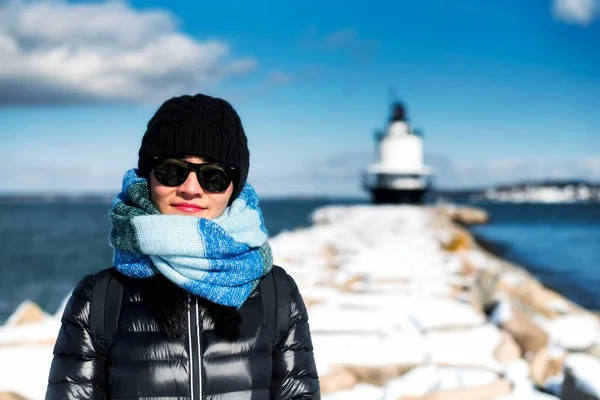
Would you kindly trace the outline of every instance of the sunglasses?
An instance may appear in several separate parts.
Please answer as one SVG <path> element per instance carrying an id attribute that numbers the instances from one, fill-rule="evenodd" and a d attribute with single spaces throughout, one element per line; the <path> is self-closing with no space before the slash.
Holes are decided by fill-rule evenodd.
<path id="1" fill-rule="evenodd" d="M 156 180 L 161 184 L 165 186 L 174 187 L 181 185 L 186 181 L 191 171 L 195 171 L 198 182 L 203 189 L 208 192 L 216 193 L 225 191 L 229 186 L 233 180 L 236 168 L 227 164 L 217 163 L 194 163 L 175 158 L 162 158 L 154 157 L 155 162 L 153 170 Z"/>

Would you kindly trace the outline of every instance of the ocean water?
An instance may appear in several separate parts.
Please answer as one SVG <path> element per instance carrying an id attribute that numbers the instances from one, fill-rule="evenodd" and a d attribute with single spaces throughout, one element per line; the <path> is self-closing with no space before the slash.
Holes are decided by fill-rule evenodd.
<path id="1" fill-rule="evenodd" d="M 471 228 L 472 232 L 491 242 L 493 250 L 504 258 L 521 264 L 534 274 L 541 282 L 566 296 L 582 306 L 591 309 L 600 310 L 600 204 L 477 204 L 491 215 L 491 223 Z"/>
<path id="2" fill-rule="evenodd" d="M 30 299 L 42 306 L 48 313 L 54 313 L 73 287 L 85 274 L 108 268 L 112 261 L 112 249 L 109 245 L 108 238 L 110 227 L 108 215 L 110 204 L 106 202 L 13 204 L 3 201 L 0 205 L 0 324 L 4 322 L 22 301 Z M 310 225 L 310 215 L 316 208 L 330 204 L 353 204 L 357 201 L 317 199 L 291 199 L 289 200 L 262 200 L 261 205 L 266 225 L 272 237 L 282 231 Z"/>
<path id="3" fill-rule="evenodd" d="M 4 321 L 23 300 L 30 299 L 41 305 L 47 312 L 54 313 L 77 281 L 85 274 L 111 266 L 112 250 L 107 243 L 110 226 L 108 218 L 109 203 L 103 202 L 84 203 L 0 204 L 0 324 Z M 495 248 L 505 257 L 525 265 L 545 283 L 586 307 L 600 310 L 600 207 L 585 205 L 536 206 L 528 205 L 479 205 L 489 211 L 492 216 L 491 224 L 474 228 L 474 233 L 494 242 Z M 271 235 L 310 224 L 309 216 L 316 208 L 330 204 L 354 204 L 358 201 L 314 199 L 292 199 L 288 200 L 265 200 L 261 202 L 265 221 Z"/>

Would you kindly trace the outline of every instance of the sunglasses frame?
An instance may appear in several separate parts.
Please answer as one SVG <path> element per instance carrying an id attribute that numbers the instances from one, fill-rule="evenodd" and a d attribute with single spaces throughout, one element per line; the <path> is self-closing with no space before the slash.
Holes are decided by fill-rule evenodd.
<path id="1" fill-rule="evenodd" d="M 221 191 L 212 191 L 205 188 L 201 172 L 202 167 L 207 165 L 218 166 L 222 168 L 229 174 L 230 184 L 235 182 L 237 171 L 236 167 L 228 164 L 216 162 L 194 163 L 177 157 L 169 156 L 162 157 L 154 156 L 153 158 L 153 165 L 152 172 L 160 164 L 165 161 L 170 159 L 175 160 L 184 164 L 187 166 L 187 172 L 184 180 L 180 184 L 171 186 L 172 185 L 167 185 L 160 181 L 155 177 L 161 185 L 169 187 L 176 187 L 182 185 L 188 178 L 191 171 L 195 172 L 198 183 L 204 191 L 211 193 L 220 193 L 228 189 L 226 188 Z"/>

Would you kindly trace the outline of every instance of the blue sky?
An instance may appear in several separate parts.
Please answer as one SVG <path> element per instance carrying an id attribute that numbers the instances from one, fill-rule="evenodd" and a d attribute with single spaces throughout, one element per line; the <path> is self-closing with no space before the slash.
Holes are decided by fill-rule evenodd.
<path id="1" fill-rule="evenodd" d="M 407 105 L 411 124 L 425 133 L 426 160 L 437 170 L 436 185 L 445 188 L 460 188 L 544 178 L 582 178 L 600 181 L 600 0 L 506 0 L 501 2 L 426 0 L 418 2 L 387 1 L 353 2 L 341 1 L 288 3 L 229 0 L 214 2 L 171 1 L 85 2 L 7 0 L 0 7 L 0 192 L 117 192 L 124 171 L 136 165 L 136 154 L 147 122 L 161 102 L 177 94 L 202 92 L 227 98 L 240 113 L 249 139 L 251 152 L 250 181 L 263 196 L 361 196 L 360 170 L 373 159 L 373 131 L 383 128 L 389 113 L 389 88 Z"/>

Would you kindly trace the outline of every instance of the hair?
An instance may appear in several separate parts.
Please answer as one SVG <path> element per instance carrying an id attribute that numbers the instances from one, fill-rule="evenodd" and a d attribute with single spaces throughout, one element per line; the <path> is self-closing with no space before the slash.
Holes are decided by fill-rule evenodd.
<path id="1" fill-rule="evenodd" d="M 170 340 L 185 337 L 187 333 L 187 312 L 188 308 L 187 297 L 187 292 L 161 275 L 156 276 L 142 280 L 142 296 L 150 311 L 156 319 L 160 328 Z M 199 304 L 209 313 L 214 325 L 214 332 L 220 337 L 231 341 L 236 339 L 239 335 L 239 327 L 242 321 L 239 313 L 235 307 L 223 306 L 202 298 L 198 297 Z"/>

